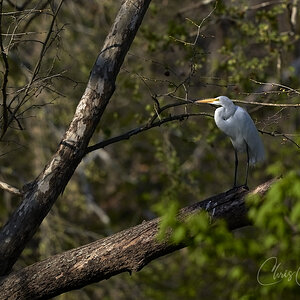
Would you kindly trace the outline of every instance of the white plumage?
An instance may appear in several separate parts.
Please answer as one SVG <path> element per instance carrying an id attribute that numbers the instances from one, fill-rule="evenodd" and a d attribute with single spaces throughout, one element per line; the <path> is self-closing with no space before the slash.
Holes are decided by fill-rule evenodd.
<path id="1" fill-rule="evenodd" d="M 247 111 L 240 107 L 235 105 L 227 96 L 220 96 L 216 98 L 195 101 L 198 103 L 208 103 L 219 106 L 216 110 L 214 116 L 215 122 L 219 129 L 229 136 L 235 150 L 235 173 L 234 186 L 236 185 L 238 161 L 237 152 L 246 152 L 248 161 L 247 166 L 245 185 L 247 185 L 248 169 L 248 164 L 252 165 L 265 159 L 265 153 L 263 143 L 255 126 L 253 121 Z"/>

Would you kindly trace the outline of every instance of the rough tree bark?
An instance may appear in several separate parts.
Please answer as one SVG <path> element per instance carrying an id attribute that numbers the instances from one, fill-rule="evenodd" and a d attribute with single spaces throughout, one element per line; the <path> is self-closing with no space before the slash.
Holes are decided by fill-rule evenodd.
<path id="1" fill-rule="evenodd" d="M 78 105 L 73 119 L 60 144 L 56 152 L 39 176 L 31 183 L 24 186 L 24 194 L 22 203 L 13 214 L 0 232 L 0 275 L 4 275 L 10 272 L 12 267 L 27 243 L 31 238 L 50 209 L 58 197 L 63 191 L 74 171 L 83 157 L 90 139 L 115 89 L 115 80 L 122 64 L 125 56 L 132 42 L 141 23 L 145 13 L 151 0 L 126 0 L 122 4 L 111 30 L 106 39 L 103 47 L 94 65 L 85 91 Z"/>
<path id="2" fill-rule="evenodd" d="M 141 223 L 141 224 L 108 237 L 69 251 L 56 255 L 45 260 L 34 264 L 16 272 L 12 273 L 0 281 L 0 299 L 30 299 L 49 298 L 70 290 L 79 288 L 91 283 L 107 279 L 119 273 L 126 272 L 138 271 L 151 261 L 156 258 L 172 252 L 187 245 L 181 244 L 173 244 L 169 242 L 159 242 L 156 237 L 160 219 L 158 218 L 153 220 Z M 182 221 L 191 214 L 195 214 L 201 210 L 206 210 L 214 218 L 224 218 L 227 222 L 230 229 L 235 229 L 249 224 L 244 199 L 249 192 L 243 187 L 238 187 L 200 202 L 184 208 L 179 211 L 178 218 Z M 268 190 L 273 181 L 273 179 L 257 187 L 252 193 L 256 193 L 262 195 Z"/>

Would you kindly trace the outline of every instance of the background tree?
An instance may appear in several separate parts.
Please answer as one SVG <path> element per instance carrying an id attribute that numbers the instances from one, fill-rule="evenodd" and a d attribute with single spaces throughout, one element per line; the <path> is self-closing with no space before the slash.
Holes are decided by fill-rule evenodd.
<path id="1" fill-rule="evenodd" d="M 125 299 L 135 297 L 157 299 L 164 297 L 192 299 L 202 296 L 216 298 L 221 294 L 233 298 L 267 295 L 271 297 L 282 294 L 292 298 L 298 287 L 295 281 L 284 280 L 279 284 L 264 287 L 257 283 L 256 274 L 261 263 L 268 257 L 277 255 L 285 265 L 285 269 L 293 270 L 298 261 L 298 230 L 299 209 L 293 204 L 299 196 L 299 179 L 297 173 L 299 142 L 299 123 L 298 110 L 290 107 L 249 105 L 247 108 L 256 121 L 257 127 L 267 133 L 262 135 L 270 158 L 266 165 L 251 171 L 251 187 L 277 175 L 285 175 L 280 184 L 276 185 L 261 208 L 259 200 L 252 200 L 251 214 L 257 226 L 232 234 L 220 223 L 212 232 L 205 217 L 189 227 L 173 224 L 173 218 L 178 208 L 230 188 L 234 162 L 230 141 L 219 132 L 210 118 L 192 117 L 184 122 L 174 122 L 136 136 L 128 142 L 116 143 L 89 153 L 80 165 L 62 195 L 49 214 L 15 266 L 19 269 L 36 261 L 137 224 L 158 214 L 167 214 L 165 226 L 174 225 L 175 241 L 179 242 L 192 227 L 197 234 L 191 247 L 156 262 L 131 277 L 122 275 L 62 297 Z M 189 1 L 183 9 L 180 1 L 153 1 L 141 28 L 117 78 L 117 89 L 91 141 L 94 144 L 169 116 L 202 113 L 204 108 L 191 106 L 186 100 L 225 94 L 233 98 L 268 103 L 297 103 L 299 81 L 298 76 L 298 58 L 299 54 L 297 1 L 262 2 L 208 1 Z M 99 46 L 99 34 L 103 42 L 121 2 L 91 1 L 88 7 L 84 1 L 65 1 L 61 7 L 57 1 L 2 1 L 1 27 L 2 37 L 2 148 L 1 179 L 15 186 L 20 186 L 37 176 L 56 149 L 82 95 Z M 1 218 L 3 225 L 17 206 L 18 199 L 3 191 L 1 204 Z"/>

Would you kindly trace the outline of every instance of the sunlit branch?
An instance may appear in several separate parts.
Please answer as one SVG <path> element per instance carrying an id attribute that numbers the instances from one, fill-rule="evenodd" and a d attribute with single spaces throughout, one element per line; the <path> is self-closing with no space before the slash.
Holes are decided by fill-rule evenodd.
<path id="1" fill-rule="evenodd" d="M 233 99 L 235 100 L 231 100 L 236 103 L 240 103 L 250 105 L 271 106 L 269 107 L 293 107 L 295 108 L 300 107 L 300 103 L 292 104 L 294 103 L 275 103 L 263 102 L 249 101 L 243 100 L 239 100 Z M 188 103 L 192 103 L 196 104 L 194 105 L 201 105 L 201 104 L 193 103 L 195 102 L 197 100 L 186 99 L 182 97 L 176 96 L 170 93 L 169 92 L 168 96 L 182 101 L 186 101 Z"/>
<path id="2" fill-rule="evenodd" d="M 15 17 L 20 15 L 27 14 L 25 15 L 39 13 L 49 14 L 49 12 L 44 11 L 40 9 L 26 9 L 28 10 L 19 11 L 3 12 L 2 11 L 1 15 L 6 16 L 15 16 Z"/>
<path id="3" fill-rule="evenodd" d="M 249 79 L 253 82 L 260 85 L 268 85 L 273 87 L 274 86 L 279 87 L 283 89 L 285 89 L 289 91 L 297 94 L 300 95 L 300 91 L 297 90 L 285 85 L 277 83 L 261 82 L 253 79 Z"/>
<path id="4" fill-rule="evenodd" d="M 247 7 L 246 10 L 257 10 L 265 8 L 269 6 L 281 4 L 286 4 L 286 1 L 267 1 L 265 2 L 251 6 Z"/>
<path id="5" fill-rule="evenodd" d="M 292 33 L 296 34 L 297 19 L 298 5 L 298 0 L 292 0 L 292 4 L 287 6 L 289 13 L 290 16 L 289 21 Z"/>
<path id="6" fill-rule="evenodd" d="M 0 189 L 4 190 L 8 192 L 18 196 L 22 196 L 23 195 L 21 191 L 18 189 L 14 187 L 13 187 L 10 185 L 1 181 L 0 182 Z"/>

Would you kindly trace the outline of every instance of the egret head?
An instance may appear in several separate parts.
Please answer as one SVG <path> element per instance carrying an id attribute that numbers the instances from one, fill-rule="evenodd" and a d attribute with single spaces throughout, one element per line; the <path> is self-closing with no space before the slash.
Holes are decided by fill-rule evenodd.
<path id="1" fill-rule="evenodd" d="M 207 103 L 219 106 L 223 106 L 225 107 L 233 104 L 233 103 L 228 97 L 224 96 L 218 96 L 220 97 L 206 99 L 202 100 L 196 100 L 195 103 Z"/>

